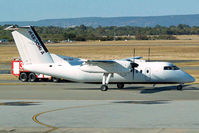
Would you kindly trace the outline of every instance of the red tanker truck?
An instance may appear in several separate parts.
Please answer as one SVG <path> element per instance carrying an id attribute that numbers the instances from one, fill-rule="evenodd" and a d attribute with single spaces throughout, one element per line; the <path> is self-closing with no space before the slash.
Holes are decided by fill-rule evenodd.
<path id="1" fill-rule="evenodd" d="M 23 65 L 23 63 L 21 59 L 20 58 L 16 58 L 12 60 L 12 69 L 11 71 L 12 75 L 16 76 L 18 77 L 20 81 L 25 82 L 29 82 L 44 81 L 50 81 L 57 82 L 61 79 L 59 79 L 48 75 L 36 73 L 24 70 Z"/>

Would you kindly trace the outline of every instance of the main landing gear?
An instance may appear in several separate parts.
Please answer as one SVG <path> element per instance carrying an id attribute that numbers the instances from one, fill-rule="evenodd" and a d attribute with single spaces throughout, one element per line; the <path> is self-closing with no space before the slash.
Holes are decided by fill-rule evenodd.
<path id="1" fill-rule="evenodd" d="M 181 84 L 177 86 L 177 90 L 182 90 L 183 89 L 183 85 Z"/>
<path id="2" fill-rule="evenodd" d="M 102 82 L 101 91 L 107 91 L 108 89 L 108 84 L 110 79 L 112 75 L 112 73 L 104 73 L 103 75 Z"/>
<path id="3" fill-rule="evenodd" d="M 108 90 L 108 86 L 106 85 L 102 85 L 101 87 L 101 91 L 107 91 Z"/>
<path id="4" fill-rule="evenodd" d="M 101 91 L 106 91 L 110 88 L 108 88 L 108 84 L 112 75 L 112 73 L 104 73 L 103 76 L 102 82 Z M 124 88 L 124 83 L 118 83 L 117 86 L 117 88 L 122 89 Z"/>
<path id="5" fill-rule="evenodd" d="M 117 86 L 118 89 L 123 89 L 124 88 L 124 84 L 122 83 L 118 83 Z"/>

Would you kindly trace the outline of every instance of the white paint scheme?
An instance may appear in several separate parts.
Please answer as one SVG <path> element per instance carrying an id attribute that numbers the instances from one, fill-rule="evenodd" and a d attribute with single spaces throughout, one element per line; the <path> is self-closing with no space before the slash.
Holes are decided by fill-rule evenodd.
<path id="1" fill-rule="evenodd" d="M 45 78 L 50 78 L 52 77 L 47 75 L 41 74 L 37 74 L 37 78 L 42 78 L 40 79 Z"/>
<path id="2" fill-rule="evenodd" d="M 20 56 L 22 60 L 25 65 L 31 64 L 46 63 L 52 63 L 53 61 L 48 51 L 42 46 L 43 42 L 39 41 L 39 40 L 34 33 L 33 28 L 27 27 L 22 27 L 24 28 L 19 28 L 17 31 L 13 31 L 12 34 L 16 44 L 17 44 L 17 48 L 19 52 Z"/>
<path id="3" fill-rule="evenodd" d="M 41 73 L 55 77 L 78 82 L 87 82 L 91 83 L 93 82 L 102 83 L 106 85 L 111 82 L 124 84 L 127 83 L 148 83 L 152 84 L 163 83 L 161 84 L 168 83 L 182 84 L 187 83 L 193 82 L 196 80 L 192 76 L 181 70 L 164 70 L 164 66 L 169 66 L 173 67 L 174 65 L 168 62 L 147 62 L 143 60 L 140 60 L 140 57 L 136 58 L 131 58 L 119 60 L 88 60 L 75 58 L 66 56 L 62 56 L 53 54 L 49 54 L 49 52 L 45 52 L 44 54 L 41 54 L 42 50 L 46 49 L 44 45 L 40 45 L 43 42 L 39 42 L 39 45 L 42 49 L 41 51 L 37 48 L 39 47 L 35 45 L 35 41 L 30 37 L 29 31 L 34 31 L 33 27 L 29 26 L 29 27 L 20 27 L 15 31 L 11 32 L 13 36 L 19 52 L 21 56 L 23 61 L 28 62 L 23 66 L 26 70 L 37 73 Z M 135 63 L 139 65 L 138 67 L 135 67 L 134 74 L 134 78 L 133 75 L 131 63 Z"/>

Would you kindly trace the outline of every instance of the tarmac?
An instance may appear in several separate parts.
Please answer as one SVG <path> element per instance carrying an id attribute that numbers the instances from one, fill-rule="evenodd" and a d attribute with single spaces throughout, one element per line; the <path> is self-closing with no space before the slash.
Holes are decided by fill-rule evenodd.
<path id="1" fill-rule="evenodd" d="M 0 85 L 0 132 L 25 132 L 23 133 L 31 132 L 56 132 L 79 133 L 138 133 L 195 133 L 199 133 L 199 117 L 198 113 L 199 107 L 199 84 L 191 84 L 184 87 L 182 91 L 176 90 L 176 85 L 157 85 L 156 87 L 152 87 L 152 85 L 126 85 L 124 89 L 117 89 L 115 85 L 110 85 L 108 92 L 103 92 L 99 90 L 100 84 L 68 83 L 52 83 L 48 82 L 28 83 L 23 83 L 19 81 L 1 80 Z"/>

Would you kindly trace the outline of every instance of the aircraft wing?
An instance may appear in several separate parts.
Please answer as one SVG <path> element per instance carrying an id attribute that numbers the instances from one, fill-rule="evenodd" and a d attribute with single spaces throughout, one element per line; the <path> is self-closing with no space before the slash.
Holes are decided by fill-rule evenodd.
<path id="1" fill-rule="evenodd" d="M 99 66 L 104 65 L 102 66 L 107 65 L 111 65 L 115 63 L 117 63 L 113 60 L 88 60 L 84 62 L 86 63 L 84 64 L 93 65 L 97 65 Z"/>
<path id="2" fill-rule="evenodd" d="M 125 73 L 129 72 L 129 69 L 128 69 L 120 63 L 124 61 L 122 61 L 116 60 L 118 61 L 114 60 L 86 60 L 88 61 L 84 61 L 84 62 L 80 68 L 83 71 L 93 73 Z"/>

